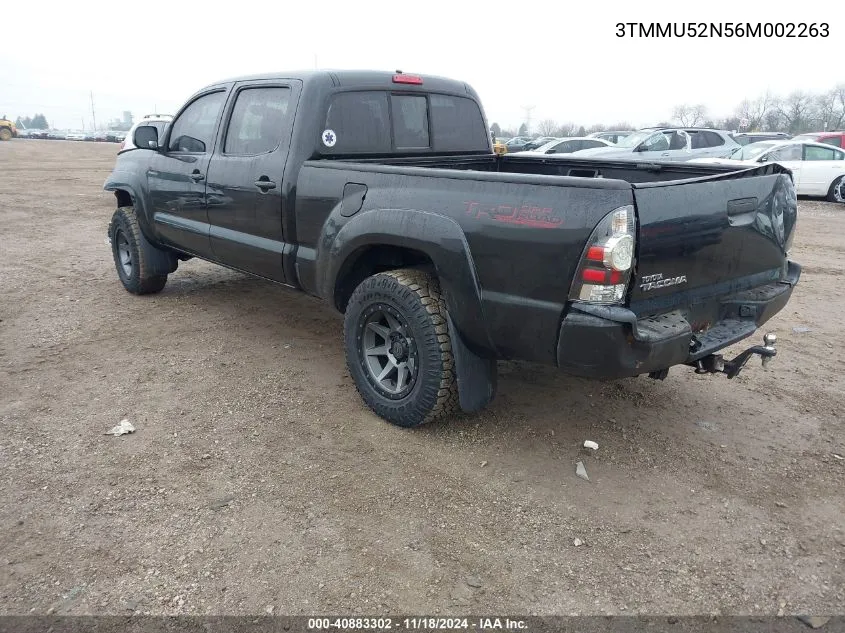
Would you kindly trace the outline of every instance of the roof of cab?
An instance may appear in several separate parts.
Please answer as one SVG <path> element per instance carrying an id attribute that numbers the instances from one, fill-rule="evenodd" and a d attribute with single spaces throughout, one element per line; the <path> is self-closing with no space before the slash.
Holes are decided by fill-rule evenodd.
<path id="1" fill-rule="evenodd" d="M 327 70 L 318 70 L 264 73 L 229 78 L 209 85 L 205 89 L 237 82 L 278 79 L 293 79 L 300 80 L 304 83 L 328 79 L 337 87 L 370 87 L 393 88 L 398 86 L 402 89 L 420 89 L 424 91 L 445 91 L 453 93 L 466 93 L 476 97 L 476 93 L 464 82 L 444 77 L 399 71 L 347 70 Z M 398 74 L 409 75 L 422 78 L 424 84 L 420 85 L 401 83 L 394 83 L 393 77 Z"/>

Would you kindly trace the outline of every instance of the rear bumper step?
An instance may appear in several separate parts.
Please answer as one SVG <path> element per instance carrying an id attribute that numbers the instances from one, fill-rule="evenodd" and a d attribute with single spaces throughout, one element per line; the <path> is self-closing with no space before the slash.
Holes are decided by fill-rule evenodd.
<path id="1" fill-rule="evenodd" d="M 561 326 L 557 350 L 558 366 L 568 373 L 591 378 L 610 379 L 649 374 L 656 378 L 664 378 L 669 367 L 689 364 L 701 373 L 725 373 L 730 379 L 738 374 L 751 356 L 760 355 L 766 362 L 775 355 L 774 345 L 753 346 L 732 360 L 726 361 L 717 352 L 748 337 L 785 306 L 800 275 L 800 266 L 790 261 L 784 280 L 732 295 L 721 300 L 720 320 L 702 334 L 694 334 L 691 325 L 680 311 L 640 319 L 627 308 L 574 304 L 564 318 Z"/>

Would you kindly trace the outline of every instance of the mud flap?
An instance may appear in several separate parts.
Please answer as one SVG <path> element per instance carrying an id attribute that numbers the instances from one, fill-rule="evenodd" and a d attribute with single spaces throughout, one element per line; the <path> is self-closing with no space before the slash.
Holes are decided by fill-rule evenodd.
<path id="1" fill-rule="evenodd" d="M 451 318 L 447 313 L 448 325 L 455 365 L 460 407 L 465 412 L 474 412 L 480 410 L 489 404 L 495 396 L 497 385 L 497 367 L 495 359 L 488 359 L 478 356 L 467 347 L 455 327 Z"/>

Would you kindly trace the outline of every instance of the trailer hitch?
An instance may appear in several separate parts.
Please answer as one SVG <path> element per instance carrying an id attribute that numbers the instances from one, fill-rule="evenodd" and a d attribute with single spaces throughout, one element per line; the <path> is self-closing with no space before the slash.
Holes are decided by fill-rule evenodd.
<path id="1" fill-rule="evenodd" d="M 754 355 L 759 355 L 762 360 L 762 366 L 766 367 L 777 352 L 776 348 L 777 336 L 773 333 L 768 333 L 763 336 L 764 345 L 752 346 L 730 360 L 725 360 L 721 354 L 711 354 L 693 362 L 687 364 L 695 368 L 696 374 L 719 373 L 724 373 L 729 380 L 738 375 L 750 358 Z"/>

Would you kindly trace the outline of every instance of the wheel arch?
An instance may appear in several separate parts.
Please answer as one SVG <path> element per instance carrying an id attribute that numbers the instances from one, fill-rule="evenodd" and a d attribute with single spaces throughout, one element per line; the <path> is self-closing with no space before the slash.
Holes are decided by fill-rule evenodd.
<path id="1" fill-rule="evenodd" d="M 407 209 L 377 209 L 358 214 L 347 222 L 333 235 L 324 232 L 318 252 L 317 263 L 318 294 L 331 301 L 335 308 L 342 312 L 354 288 L 367 276 L 390 268 L 405 267 L 420 267 L 437 276 L 450 316 L 463 339 L 473 347 L 489 354 L 495 354 L 483 316 L 480 284 L 463 230 L 453 219 L 431 212 Z"/>

